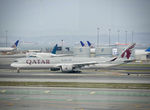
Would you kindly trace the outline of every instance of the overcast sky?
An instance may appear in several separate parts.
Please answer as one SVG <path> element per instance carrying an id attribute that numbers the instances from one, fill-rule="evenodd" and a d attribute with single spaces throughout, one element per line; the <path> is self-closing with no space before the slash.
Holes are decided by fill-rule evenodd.
<path id="1" fill-rule="evenodd" d="M 67 42 L 76 42 L 82 40 L 86 41 L 87 40 L 91 40 L 92 42 L 96 42 L 97 31 L 97 27 L 100 27 L 100 35 L 101 39 L 100 43 L 108 43 L 108 29 L 111 28 L 111 41 L 112 43 L 117 41 L 117 30 L 120 30 L 120 42 L 125 42 L 125 32 L 127 29 L 128 41 L 131 41 L 131 32 L 134 31 L 134 40 L 143 43 L 150 43 L 150 0 L 0 0 L 0 35 L 1 41 L 5 41 L 4 36 L 6 36 L 5 30 L 7 30 L 8 38 L 14 41 L 17 39 L 28 41 L 33 41 L 43 43 L 47 43 L 53 41 L 61 41 L 62 39 Z"/>

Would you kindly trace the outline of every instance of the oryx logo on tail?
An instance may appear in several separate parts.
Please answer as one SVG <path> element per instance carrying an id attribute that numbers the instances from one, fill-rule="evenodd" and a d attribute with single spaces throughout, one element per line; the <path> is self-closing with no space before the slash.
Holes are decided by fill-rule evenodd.
<path id="1" fill-rule="evenodd" d="M 135 46 L 135 43 L 133 44 L 126 49 L 125 50 L 121 55 L 121 58 L 127 57 L 125 58 L 129 59 L 130 58 L 132 51 L 132 50 Z"/>

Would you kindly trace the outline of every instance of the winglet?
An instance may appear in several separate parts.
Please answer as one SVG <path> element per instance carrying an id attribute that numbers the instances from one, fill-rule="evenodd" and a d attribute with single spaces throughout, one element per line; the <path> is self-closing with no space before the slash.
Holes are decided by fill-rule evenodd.
<path id="1" fill-rule="evenodd" d="M 114 57 L 114 58 L 110 60 L 112 62 L 116 60 L 117 58 L 118 57 Z"/>
<path id="2" fill-rule="evenodd" d="M 83 48 L 85 45 L 81 40 L 80 43 Z"/>
<path id="3" fill-rule="evenodd" d="M 13 46 L 12 44 L 12 48 L 16 48 L 18 46 L 19 40 L 17 40 L 14 44 Z"/>
<path id="4" fill-rule="evenodd" d="M 145 50 L 146 52 L 150 52 L 150 47 Z"/>
<path id="5" fill-rule="evenodd" d="M 53 49 L 51 53 L 54 54 L 56 54 L 57 46 L 58 48 L 57 44 L 56 44 Z"/>
<path id="6" fill-rule="evenodd" d="M 122 58 L 126 57 L 128 60 L 130 58 L 132 51 L 133 48 L 135 47 L 136 43 L 132 43 L 134 44 L 129 45 L 122 53 L 120 57 Z"/>
<path id="7" fill-rule="evenodd" d="M 91 44 L 88 40 L 87 43 L 90 48 L 91 46 Z"/>

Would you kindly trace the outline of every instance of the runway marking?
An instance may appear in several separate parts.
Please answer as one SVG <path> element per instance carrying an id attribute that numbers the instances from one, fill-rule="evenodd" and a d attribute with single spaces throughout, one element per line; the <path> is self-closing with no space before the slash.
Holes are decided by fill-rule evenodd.
<path id="1" fill-rule="evenodd" d="M 47 93 L 51 93 L 55 95 L 73 95 L 71 94 L 77 95 L 75 94 L 80 95 L 86 95 L 90 94 L 95 95 L 107 95 L 122 96 L 137 96 L 144 97 L 142 96 L 150 97 L 150 93 L 148 92 L 131 92 L 133 91 L 129 92 L 119 91 L 118 92 L 110 91 L 95 91 L 97 92 L 93 91 L 83 90 L 77 91 L 61 90 L 44 90 L 46 91 L 38 90 L 17 90 L 19 89 L 13 90 L 7 90 L 7 92 L 4 88 L 3 90 L 0 90 L 0 93 L 15 94 L 27 94 L 25 95 L 32 94 L 40 94 Z"/>
<path id="2" fill-rule="evenodd" d="M 51 91 L 47 90 L 45 91 L 43 92 L 45 93 L 49 93 Z"/>
<path id="3" fill-rule="evenodd" d="M 1 90 L 1 93 L 5 93 L 7 91 L 5 90 Z"/>
<path id="4" fill-rule="evenodd" d="M 97 92 L 93 91 L 89 93 L 92 95 L 96 93 Z"/>

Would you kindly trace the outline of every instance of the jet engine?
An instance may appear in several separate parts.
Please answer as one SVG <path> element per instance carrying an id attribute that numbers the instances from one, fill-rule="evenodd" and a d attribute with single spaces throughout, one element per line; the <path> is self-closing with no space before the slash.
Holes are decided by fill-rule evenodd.
<path id="1" fill-rule="evenodd" d="M 54 71 L 59 71 L 61 69 L 59 68 L 52 68 L 49 70 Z"/>
<path id="2" fill-rule="evenodd" d="M 74 68 L 73 67 L 72 65 L 62 65 L 61 68 L 62 72 L 72 72 Z"/>

